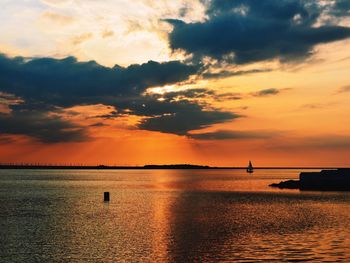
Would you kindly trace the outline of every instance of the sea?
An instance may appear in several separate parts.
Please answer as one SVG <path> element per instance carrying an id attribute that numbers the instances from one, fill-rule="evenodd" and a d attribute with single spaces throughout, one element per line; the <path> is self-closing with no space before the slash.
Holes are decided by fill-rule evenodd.
<path id="1" fill-rule="evenodd" d="M 297 179 L 301 169 L 259 169 L 250 175 L 243 170 L 235 169 L 221 170 L 217 169 L 173 170 L 0 170 L 0 262 L 350 262 L 350 192 L 312 192 L 271 188 L 269 184 L 291 179 Z M 104 202 L 102 194 L 106 191 L 110 192 L 110 202 Z"/>

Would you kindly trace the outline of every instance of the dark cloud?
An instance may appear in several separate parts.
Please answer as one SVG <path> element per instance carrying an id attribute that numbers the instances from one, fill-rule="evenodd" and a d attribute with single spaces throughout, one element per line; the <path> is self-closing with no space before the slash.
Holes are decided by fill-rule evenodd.
<path id="1" fill-rule="evenodd" d="M 188 98 L 192 99 L 203 98 L 210 96 L 213 96 L 215 93 L 215 91 L 207 89 L 201 88 L 197 88 L 199 89 L 189 89 L 180 91 L 176 91 L 165 93 L 162 97 L 166 98 L 171 100 L 177 98 Z"/>
<path id="2" fill-rule="evenodd" d="M 217 72 L 206 72 L 202 74 L 203 77 L 207 79 L 218 78 L 225 78 L 229 77 L 246 75 L 251 74 L 259 73 L 263 73 L 272 71 L 272 69 L 251 69 L 253 70 L 249 70 L 231 71 L 225 70 Z"/>
<path id="3" fill-rule="evenodd" d="M 153 94 L 145 96 L 134 97 L 130 100 L 118 101 L 117 104 L 119 108 L 127 108 L 127 110 L 112 111 L 111 113 L 99 116 L 100 118 L 111 119 L 130 114 L 145 117 L 139 124 L 138 127 L 140 129 L 180 135 L 185 135 L 190 131 L 207 127 L 213 124 L 225 122 L 240 117 L 239 115 L 229 112 L 213 109 L 205 109 L 208 105 L 195 100 L 215 96 L 215 92 L 210 90 L 202 89 L 190 89 L 188 90 L 170 92 L 163 94 Z"/>
<path id="4" fill-rule="evenodd" d="M 44 112 L 26 111 L 20 111 L 18 112 L 14 112 L 10 114 L 4 114 L 0 113 L 0 134 L 9 134 L 26 135 L 34 138 L 40 141 L 48 143 L 65 142 L 77 142 L 89 140 L 89 137 L 83 128 L 68 122 L 57 116 L 51 116 Z"/>
<path id="5" fill-rule="evenodd" d="M 279 89 L 274 88 L 270 88 L 268 89 L 264 89 L 256 92 L 246 93 L 247 94 L 241 93 L 231 93 L 233 92 L 223 93 L 213 92 L 207 95 L 211 98 L 217 101 L 218 101 L 239 100 L 251 97 L 263 97 L 277 95 L 284 91 L 289 90 L 289 88 Z"/>
<path id="6" fill-rule="evenodd" d="M 271 88 L 269 89 L 267 89 L 261 90 L 257 92 L 252 93 L 252 95 L 258 97 L 262 97 L 272 95 L 276 95 L 280 93 L 280 90 L 279 89 Z"/>
<path id="7" fill-rule="evenodd" d="M 277 1 L 273 0 L 237 0 L 233 1 L 221 0 L 206 1 L 208 18 L 204 22 L 186 23 L 180 20 L 166 20 L 174 26 L 173 31 L 169 34 L 170 45 L 173 50 L 180 49 L 194 55 L 194 59 L 199 59 L 208 56 L 221 61 L 226 61 L 240 64 L 273 59 L 278 59 L 284 62 L 294 61 L 306 58 L 312 54 L 315 45 L 345 39 L 350 36 L 350 28 L 336 25 L 328 25 L 314 26 L 326 9 L 329 14 L 337 15 L 335 10 L 348 12 L 348 1 L 338 1 L 333 7 L 330 2 L 325 6 L 318 1 L 286 0 Z"/>
<path id="8" fill-rule="evenodd" d="M 219 110 L 209 110 L 204 102 L 200 103 L 198 99 L 213 95 L 213 91 L 201 89 L 172 92 L 162 95 L 148 95 L 144 94 L 147 88 L 172 84 L 186 80 L 191 75 L 199 71 L 199 66 L 188 65 L 177 61 L 160 63 L 152 61 L 139 65 L 132 65 L 125 68 L 118 66 L 111 68 L 104 67 L 93 61 L 89 62 L 79 62 L 73 57 L 62 59 L 45 58 L 27 59 L 21 57 L 11 58 L 0 55 L 0 92 L 22 99 L 21 103 L 14 105 L 9 105 L 10 113 L 1 115 L 0 119 L 2 126 L 0 133 L 19 134 L 30 136 L 44 142 L 81 141 L 89 139 L 86 131 L 87 127 L 78 126 L 59 116 L 64 113 L 64 109 L 79 105 L 94 105 L 99 104 L 111 106 L 111 113 L 95 117 L 110 119 L 131 115 L 135 115 L 144 118 L 138 126 L 140 129 L 185 135 L 190 131 L 238 118 L 236 114 Z"/>
<path id="9" fill-rule="evenodd" d="M 189 131 L 196 130 L 207 127 L 213 124 L 229 121 L 241 117 L 238 115 L 233 113 L 215 109 L 205 109 L 208 105 L 204 102 L 199 100 L 206 98 L 215 98 L 216 94 L 214 91 L 205 89 L 191 89 L 187 90 L 170 92 L 163 94 L 154 94 L 146 96 L 141 96 L 130 101 L 118 102 L 118 105 L 124 108 L 128 107 L 128 111 L 114 111 L 109 114 L 104 115 L 99 117 L 110 119 L 117 118 L 120 116 L 124 116 L 130 112 L 134 115 L 146 117 L 139 123 L 138 128 L 140 129 L 180 135 L 187 135 Z"/>
<path id="10" fill-rule="evenodd" d="M 159 94 L 151 95 L 159 99 L 164 99 L 167 101 L 172 101 L 177 100 L 175 101 L 183 100 L 198 101 L 198 103 L 200 103 L 204 101 L 200 99 L 210 99 L 218 101 L 238 100 L 243 99 L 244 95 L 245 94 L 239 93 L 229 92 L 221 93 L 217 91 L 209 89 L 203 88 L 197 88 L 195 89 L 190 89 L 179 91 L 174 91 L 168 92 L 164 94 Z"/>
<path id="11" fill-rule="evenodd" d="M 215 100 L 220 101 L 236 100 L 240 100 L 244 98 L 243 94 L 239 93 L 233 93 L 229 92 L 227 93 L 216 93 L 213 97 Z"/>
<path id="12" fill-rule="evenodd" d="M 337 0 L 332 7 L 329 12 L 333 15 L 339 17 L 339 16 L 343 17 L 348 16 L 350 15 L 350 1 L 346 0 Z"/>
<path id="13" fill-rule="evenodd" d="M 178 61 L 160 63 L 152 61 L 139 65 L 132 65 L 126 68 L 121 67 L 117 65 L 113 68 L 104 67 L 93 61 L 87 62 L 79 62 L 73 57 L 69 57 L 64 59 L 42 58 L 29 60 L 19 57 L 12 59 L 0 54 L 0 91 L 6 92 L 20 97 L 26 101 L 26 106 L 39 107 L 39 108 L 52 106 L 67 107 L 78 105 L 94 104 L 101 103 L 111 104 L 116 98 L 134 95 L 138 95 L 143 92 L 149 87 L 171 84 L 187 79 L 192 74 L 196 73 L 197 67 L 184 64 Z"/>
<path id="14" fill-rule="evenodd" d="M 118 112 L 114 110 L 115 111 L 111 111 L 111 112 L 106 114 L 93 116 L 92 118 L 97 118 L 108 119 L 112 119 L 117 118 L 123 116 L 123 114 L 122 113 L 118 113 Z"/>
<path id="15" fill-rule="evenodd" d="M 276 132 L 256 131 L 242 131 L 222 130 L 218 130 L 218 131 L 203 133 L 191 134 L 193 133 L 186 135 L 189 137 L 194 139 L 205 140 L 225 140 L 244 139 L 265 139 L 274 137 L 277 135 Z"/>
<path id="16" fill-rule="evenodd" d="M 212 99 L 218 101 L 239 100 L 253 96 L 254 97 L 263 97 L 277 95 L 287 90 L 291 90 L 289 88 L 279 89 L 274 88 L 264 89 L 256 92 L 246 93 L 248 94 L 241 93 L 235 92 L 237 93 L 231 92 L 221 93 L 217 91 L 209 89 L 200 88 L 196 89 L 188 89 L 186 90 L 169 92 L 161 95 L 155 94 L 151 100 L 152 102 L 155 98 L 164 100 L 167 102 L 175 100 L 199 100 L 199 103 L 203 99 Z M 170 108 L 172 107 L 169 105 L 163 104 Z M 141 101 L 145 102 L 144 100 Z M 156 107 L 159 108 L 159 106 Z"/>
<path id="17" fill-rule="evenodd" d="M 109 126 L 101 122 L 99 122 L 97 123 L 91 124 L 90 127 L 100 127 Z"/>
<path id="18" fill-rule="evenodd" d="M 225 122 L 237 118 L 241 116 L 234 114 L 230 112 L 224 112 L 216 110 L 208 111 L 202 109 L 199 105 L 195 104 L 185 103 L 182 111 L 172 112 L 163 115 L 145 119 L 140 123 L 139 128 L 147 130 L 156 131 L 167 133 L 171 133 L 179 135 L 188 135 L 188 131 L 201 129 L 209 126 L 213 124 Z"/>
<path id="19" fill-rule="evenodd" d="M 15 142 L 15 141 L 11 136 L 5 135 L 0 135 L 0 144 L 9 144 Z"/>
<path id="20" fill-rule="evenodd" d="M 4 93 L 0 91 L 0 113 L 5 113 L 10 111 L 10 105 L 14 105 L 19 104 L 23 102 L 20 98 L 18 98 L 12 94 Z"/>

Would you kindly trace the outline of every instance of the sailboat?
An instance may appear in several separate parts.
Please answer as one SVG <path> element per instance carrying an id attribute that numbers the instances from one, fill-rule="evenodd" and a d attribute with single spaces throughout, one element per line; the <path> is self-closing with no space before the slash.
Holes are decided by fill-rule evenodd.
<path id="1" fill-rule="evenodd" d="M 251 161 L 249 161 L 249 163 L 246 171 L 248 172 L 246 173 L 253 173 L 254 171 L 254 169 Z"/>

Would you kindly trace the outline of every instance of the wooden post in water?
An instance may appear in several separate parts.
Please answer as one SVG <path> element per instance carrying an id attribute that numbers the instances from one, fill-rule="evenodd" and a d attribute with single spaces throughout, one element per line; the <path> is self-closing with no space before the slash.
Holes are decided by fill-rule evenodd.
<path id="1" fill-rule="evenodd" d="M 108 192 L 104 192 L 104 202 L 109 202 L 110 200 L 110 193 Z"/>

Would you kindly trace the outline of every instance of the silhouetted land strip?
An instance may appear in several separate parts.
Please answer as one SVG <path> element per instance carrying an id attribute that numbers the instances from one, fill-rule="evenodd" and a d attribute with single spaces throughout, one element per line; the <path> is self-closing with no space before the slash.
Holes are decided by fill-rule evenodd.
<path id="1" fill-rule="evenodd" d="M 217 167 L 202 165 L 182 164 L 160 165 L 155 165 L 133 166 L 126 166 L 92 165 L 52 165 L 30 164 L 0 164 L 0 169 L 81 169 L 81 170 L 85 169 L 89 170 L 90 169 L 113 170 L 124 169 L 246 169 L 246 167 Z M 254 167 L 254 169 L 306 169 L 304 170 L 311 169 L 318 169 L 316 170 L 325 169 L 333 169 L 335 168 L 315 167 Z"/>
<path id="2" fill-rule="evenodd" d="M 350 191 L 350 168 L 341 168 L 339 169 L 327 170 L 323 170 L 320 172 L 302 172 L 299 176 L 299 180 L 290 180 L 281 182 L 277 184 L 271 184 L 270 187 L 277 187 L 281 189 L 297 189 L 304 190 L 327 191 Z"/>
<path id="3" fill-rule="evenodd" d="M 39 165 L 23 164 L 25 165 L 19 164 L 21 165 L 15 164 L 0 164 L 0 169 L 99 169 L 103 170 L 114 169 L 217 169 L 217 167 L 213 167 L 197 165 L 184 164 L 164 165 L 154 165 L 134 166 L 115 166 L 99 165 L 95 166 L 83 165 Z"/>
<path id="4" fill-rule="evenodd" d="M 300 181 L 298 180 L 289 180 L 287 181 L 283 181 L 279 183 L 274 183 L 269 185 L 269 186 L 278 188 L 283 189 L 300 189 Z"/>

